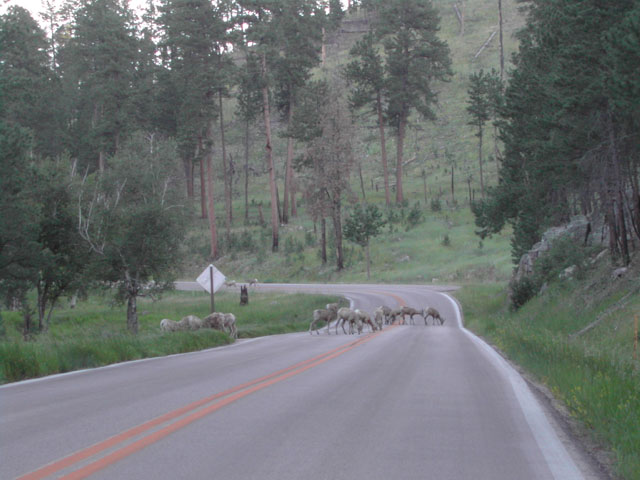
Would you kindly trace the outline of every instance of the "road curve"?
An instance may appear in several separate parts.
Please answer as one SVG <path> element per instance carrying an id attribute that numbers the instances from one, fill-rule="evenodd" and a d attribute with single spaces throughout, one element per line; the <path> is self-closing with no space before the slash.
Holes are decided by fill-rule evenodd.
<path id="1" fill-rule="evenodd" d="M 123 364 L 7 385 L 0 388 L 0 478 L 204 479 L 471 479 L 551 479 L 564 480 L 600 478 L 580 461 L 576 461 L 521 377 L 493 350 L 464 328 L 456 302 L 437 288 L 412 285 L 287 285 L 261 284 L 254 288 L 261 291 L 277 290 L 336 293 L 347 297 L 355 307 L 371 311 L 378 305 L 435 306 L 447 320 L 443 326 L 426 326 L 420 318 L 411 326 L 393 326 L 376 333 L 357 336 L 298 333 L 240 341 L 226 347 Z"/>

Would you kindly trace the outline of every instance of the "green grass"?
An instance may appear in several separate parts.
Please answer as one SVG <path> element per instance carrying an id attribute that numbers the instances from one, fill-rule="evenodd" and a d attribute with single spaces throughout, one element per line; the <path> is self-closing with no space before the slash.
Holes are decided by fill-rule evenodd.
<path id="1" fill-rule="evenodd" d="M 0 344 L 0 383 L 8 382 L 86 368 L 91 368 L 124 361 L 198 350 L 231 343 L 232 339 L 225 333 L 211 330 L 201 330 L 194 332 L 160 332 L 159 323 L 162 318 L 178 320 L 187 315 L 193 314 L 203 318 L 209 313 L 210 301 L 207 295 L 197 292 L 173 292 L 159 301 L 141 300 L 138 305 L 140 327 L 138 336 L 129 334 L 126 329 L 126 312 L 123 306 L 109 306 L 109 298 L 95 295 L 85 301 L 81 301 L 75 309 L 64 308 L 56 310 L 48 332 L 34 335 L 32 341 L 22 341 L 22 323 L 19 313 L 2 312 L 5 333 Z M 238 334 L 242 338 L 307 330 L 313 309 L 322 308 L 328 303 L 336 301 L 336 297 L 317 295 L 287 294 L 263 294 L 250 292 L 250 305 L 239 307 L 239 295 L 227 292 L 216 294 L 216 311 L 234 312 L 237 318 Z"/>
<path id="2" fill-rule="evenodd" d="M 550 387 L 555 397 L 561 400 L 581 423 L 592 432 L 594 438 L 613 453 L 617 473 L 628 479 L 640 479 L 640 362 L 633 361 L 633 318 L 640 310 L 640 299 L 636 296 L 627 304 L 609 315 L 594 329 L 587 334 L 572 339 L 569 335 L 577 332 L 593 320 L 634 285 L 618 285 L 614 292 L 601 284 L 594 285 L 593 278 L 601 278 L 596 271 L 583 282 L 573 281 L 554 284 L 543 295 L 536 297 L 515 313 L 506 308 L 507 302 L 504 284 L 467 286 L 456 294 L 463 306 L 467 327 L 488 339 L 499 348 L 512 360 Z"/>

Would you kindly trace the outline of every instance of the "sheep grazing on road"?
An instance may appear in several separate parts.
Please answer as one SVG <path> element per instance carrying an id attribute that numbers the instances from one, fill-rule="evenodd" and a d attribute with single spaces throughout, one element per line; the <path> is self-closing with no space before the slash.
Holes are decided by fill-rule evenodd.
<path id="1" fill-rule="evenodd" d="M 360 334 L 362 330 L 362 323 L 359 318 L 354 311 L 346 307 L 342 307 L 337 311 L 336 334 L 338 333 L 338 326 L 342 326 L 343 331 L 346 335 L 347 333 L 344 326 L 347 321 L 349 324 L 349 334 L 353 334 L 355 330 L 354 328 L 355 326 Z"/>
<path id="2" fill-rule="evenodd" d="M 365 324 L 369 325 L 372 333 L 378 329 L 377 327 L 372 320 L 370 315 L 367 312 L 357 309 L 356 308 L 355 312 L 363 326 Z"/>
<path id="3" fill-rule="evenodd" d="M 404 316 L 401 308 L 391 310 L 390 316 L 391 320 L 391 323 L 395 323 L 399 316 L 400 320 L 399 322 L 398 320 L 398 324 L 404 324 Z"/>
<path id="4" fill-rule="evenodd" d="M 385 307 L 381 306 L 380 306 L 374 310 L 374 320 L 379 330 L 383 330 L 383 325 L 387 323 L 387 317 L 384 312 Z"/>
<path id="5" fill-rule="evenodd" d="M 327 329 L 327 333 L 330 334 L 330 326 L 331 322 L 337 319 L 337 309 L 317 309 L 313 311 L 313 319 L 311 323 L 310 322 L 309 333 L 312 334 L 313 328 L 317 323 L 322 321 L 326 322 Z M 318 335 L 320 330 L 316 327 L 315 331 Z"/>
<path id="6" fill-rule="evenodd" d="M 429 307 L 422 310 L 422 315 L 424 319 L 425 323 L 425 325 L 429 325 L 428 324 L 427 320 L 429 316 L 431 316 L 433 320 L 433 325 L 435 325 L 438 321 L 440 326 L 441 325 L 445 322 L 445 319 L 441 317 L 440 313 L 436 309 L 432 307 Z"/>
<path id="7" fill-rule="evenodd" d="M 404 316 L 409 314 L 410 318 L 410 324 L 415 326 L 415 322 L 413 318 L 416 315 L 420 315 L 421 313 L 420 311 L 408 306 L 404 306 L 401 308 L 403 320 L 404 323 Z"/>
<path id="8" fill-rule="evenodd" d="M 387 325 L 392 323 L 392 309 L 385 305 L 383 305 L 378 308 L 381 308 L 384 316 L 384 324 Z"/>

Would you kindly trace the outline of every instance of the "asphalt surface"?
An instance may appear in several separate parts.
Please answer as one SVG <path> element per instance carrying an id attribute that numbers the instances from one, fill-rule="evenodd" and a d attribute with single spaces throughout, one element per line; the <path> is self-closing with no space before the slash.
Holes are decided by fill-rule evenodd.
<path id="1" fill-rule="evenodd" d="M 548 479 L 567 480 L 600 478 L 576 455 L 569 439 L 559 430 L 516 371 L 483 342 L 464 329 L 454 301 L 437 289 L 420 286 L 376 285 L 261 285 L 253 288 L 264 291 L 280 289 L 337 293 L 346 296 L 354 306 L 372 312 L 377 305 L 435 306 L 447 320 L 443 326 L 426 326 L 420 317 L 414 325 L 388 327 L 376 334 L 348 335 L 298 333 L 240 341 L 226 347 L 123 364 L 7 385 L 0 388 L 0 478 L 195 479 L 470 479 L 505 480 Z"/>

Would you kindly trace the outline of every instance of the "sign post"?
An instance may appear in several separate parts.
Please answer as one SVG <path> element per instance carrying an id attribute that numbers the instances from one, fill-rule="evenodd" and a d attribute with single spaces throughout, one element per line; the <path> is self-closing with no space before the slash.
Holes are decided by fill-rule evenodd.
<path id="1" fill-rule="evenodd" d="M 211 290 L 211 309 L 210 313 L 216 312 L 215 311 L 214 290 L 212 287 Z M 213 276 L 214 278 L 213 269 L 213 265 L 209 265 L 210 279 L 210 284 L 213 285 Z"/>
<path id="2" fill-rule="evenodd" d="M 211 313 L 215 312 L 214 294 L 224 283 L 226 279 L 225 275 L 218 270 L 211 264 L 204 269 L 197 279 L 197 283 L 206 291 L 211 294 Z"/>

